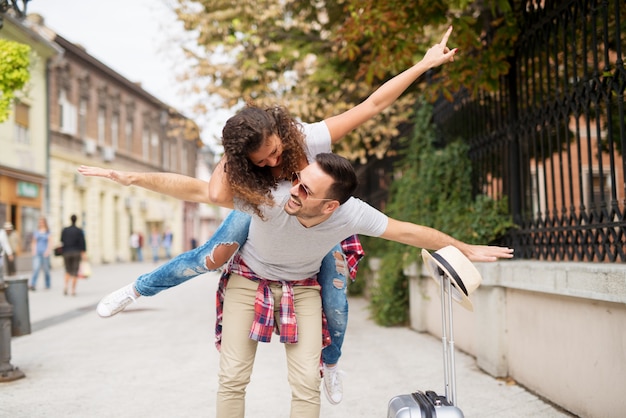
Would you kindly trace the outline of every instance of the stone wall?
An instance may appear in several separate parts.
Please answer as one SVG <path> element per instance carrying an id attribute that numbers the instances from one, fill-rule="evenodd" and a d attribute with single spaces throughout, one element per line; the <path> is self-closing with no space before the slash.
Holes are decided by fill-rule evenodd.
<path id="1" fill-rule="evenodd" d="M 626 302 L 626 265 L 611 263 L 585 263 L 518 261 L 503 261 L 495 263 L 476 264 L 483 277 L 483 283 L 471 296 L 474 306 L 474 313 L 456 305 L 454 311 L 455 347 L 476 357 L 477 366 L 494 377 L 510 377 L 528 389 L 577 415 L 588 417 L 619 417 L 626 411 Z M 427 277 L 425 272 L 411 266 L 404 271 L 410 276 L 410 310 L 411 328 L 441 337 L 441 318 L 439 289 L 433 280 Z"/>

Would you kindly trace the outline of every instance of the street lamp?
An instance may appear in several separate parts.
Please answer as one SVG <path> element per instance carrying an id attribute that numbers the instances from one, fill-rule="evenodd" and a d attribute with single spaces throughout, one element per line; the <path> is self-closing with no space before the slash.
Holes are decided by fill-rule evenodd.
<path id="1" fill-rule="evenodd" d="M 24 373 L 10 364 L 11 354 L 12 320 L 13 310 L 13 306 L 9 304 L 6 298 L 5 292 L 7 285 L 4 279 L 4 267 L 0 264 L 0 382 L 6 382 L 25 377 Z M 0 246 L 0 257 L 4 256 Z"/>
<path id="2" fill-rule="evenodd" d="M 22 18 L 26 16 L 27 10 L 27 5 L 30 0 L 20 0 L 22 1 L 14 0 L 0 0 L 0 30 L 3 25 L 3 15 L 8 11 L 12 9 L 16 13 L 18 18 Z M 20 3 L 22 4 L 20 8 Z"/>
<path id="3" fill-rule="evenodd" d="M 0 265 L 0 382 L 12 381 L 24 377 L 24 373 L 10 364 L 11 352 L 11 320 L 13 313 L 13 308 L 6 299 L 5 292 L 7 285 L 4 280 L 3 267 Z M 0 30 L 3 26 L 3 15 L 13 9 L 13 13 L 20 19 L 26 17 L 27 4 L 29 0 L 0 0 Z M 3 256 L 1 250 L 0 256 Z"/>
<path id="4" fill-rule="evenodd" d="M 11 320 L 13 313 L 13 307 L 8 302 L 6 298 L 5 292 L 7 285 L 4 280 L 3 268 L 0 264 L 0 382 L 12 381 L 26 376 L 18 369 L 10 364 L 11 352 Z M 3 26 L 3 15 L 11 10 L 20 19 L 26 17 L 27 4 L 29 0 L 0 0 L 0 30 Z M 3 256 L 1 250 L 0 256 Z"/>

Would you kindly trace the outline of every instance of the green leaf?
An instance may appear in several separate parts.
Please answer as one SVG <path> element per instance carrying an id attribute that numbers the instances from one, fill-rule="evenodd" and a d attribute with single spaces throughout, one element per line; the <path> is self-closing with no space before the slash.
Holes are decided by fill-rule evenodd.
<path id="1" fill-rule="evenodd" d="M 0 123 L 6 121 L 9 116 L 12 102 L 16 92 L 23 88 L 30 78 L 30 73 L 29 69 L 31 48 L 27 45 L 11 41 L 4 39 L 0 39 Z"/>

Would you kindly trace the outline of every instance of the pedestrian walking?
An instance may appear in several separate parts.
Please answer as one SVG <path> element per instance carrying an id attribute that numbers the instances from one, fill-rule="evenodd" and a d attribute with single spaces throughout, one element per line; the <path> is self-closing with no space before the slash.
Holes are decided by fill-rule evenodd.
<path id="1" fill-rule="evenodd" d="M 143 262 L 143 254 L 144 238 L 143 234 L 140 232 L 138 232 L 138 243 L 137 254 L 138 260 L 139 262 Z"/>
<path id="2" fill-rule="evenodd" d="M 159 261 L 159 250 L 161 243 L 161 237 L 156 226 L 154 226 L 151 233 L 150 238 L 150 244 L 152 252 L 152 257 L 155 264 Z"/>
<path id="3" fill-rule="evenodd" d="M 50 230 L 46 218 L 42 216 L 38 218 L 38 229 L 34 232 L 31 244 L 31 253 L 33 257 L 32 262 L 33 274 L 31 278 L 29 289 L 35 292 L 39 273 L 43 270 L 45 282 L 45 288 L 49 290 L 51 286 L 50 273 L 50 259 L 51 249 Z"/>
<path id="4" fill-rule="evenodd" d="M 5 254 L 6 254 L 8 260 L 13 260 L 14 255 L 11 247 L 6 232 L 3 228 L 0 232 L 0 275 L 3 274 Z"/>
<path id="5" fill-rule="evenodd" d="M 168 227 L 163 235 L 163 238 L 162 245 L 165 251 L 165 254 L 167 260 L 171 259 L 171 249 L 173 241 L 173 234 L 170 228 Z"/>
<path id="6" fill-rule="evenodd" d="M 10 246 L 13 254 L 10 257 L 6 252 L 4 256 L 7 269 L 7 276 L 12 276 L 16 274 L 16 262 L 19 251 L 20 244 L 19 235 L 15 232 L 13 224 L 10 222 L 5 222 L 3 228 L 5 232 Z"/>
<path id="7" fill-rule="evenodd" d="M 139 259 L 138 251 L 139 245 L 139 235 L 137 232 L 133 232 L 130 237 L 129 239 L 129 243 L 131 250 L 131 257 L 132 261 L 138 261 Z"/>
<path id="8" fill-rule="evenodd" d="M 70 218 L 71 222 L 71 226 L 66 227 L 62 230 L 61 237 L 61 241 L 63 245 L 63 257 L 65 268 L 64 295 L 68 295 L 68 290 L 74 297 L 76 294 L 76 287 L 78 276 L 78 272 L 81 260 L 86 259 L 86 243 L 83 230 L 76 226 L 77 216 L 73 214 Z"/>

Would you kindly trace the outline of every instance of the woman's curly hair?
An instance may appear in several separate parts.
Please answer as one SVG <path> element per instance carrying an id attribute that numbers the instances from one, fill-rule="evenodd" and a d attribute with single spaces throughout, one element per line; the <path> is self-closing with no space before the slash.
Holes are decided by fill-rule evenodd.
<path id="1" fill-rule="evenodd" d="M 290 178 L 292 173 L 301 169 L 306 160 L 304 145 L 304 135 L 300 125 L 289 113 L 284 107 L 276 106 L 264 109 L 249 105 L 227 121 L 222 132 L 222 142 L 226 159 L 224 170 L 235 197 L 241 199 L 261 217 L 260 205 L 268 205 L 273 206 L 274 202 L 270 192 L 275 188 L 279 180 Z M 249 154 L 258 150 L 267 138 L 273 134 L 277 135 L 281 140 L 283 148 L 282 157 L 282 173 L 280 178 L 274 178 L 270 166 L 258 167 L 249 160 Z"/>

